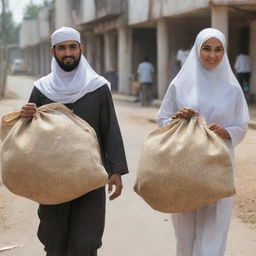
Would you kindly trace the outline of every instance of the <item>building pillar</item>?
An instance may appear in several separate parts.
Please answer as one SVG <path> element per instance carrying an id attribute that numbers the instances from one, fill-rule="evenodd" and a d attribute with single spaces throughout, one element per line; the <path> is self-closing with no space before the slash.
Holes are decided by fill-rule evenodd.
<path id="1" fill-rule="evenodd" d="M 37 55 L 36 46 L 32 46 L 32 53 L 33 51 L 32 60 L 32 65 L 33 75 L 36 76 L 38 75 L 38 65 L 37 60 L 38 62 L 37 57 Z"/>
<path id="2" fill-rule="evenodd" d="M 104 68 L 105 72 L 111 72 L 116 71 L 116 64 L 117 54 L 115 40 L 114 32 L 108 31 L 104 33 L 104 48 L 105 46 L 104 52 L 105 56 L 104 57 Z"/>
<path id="3" fill-rule="evenodd" d="M 256 21 L 252 21 L 250 24 L 250 45 L 249 43 L 250 50 L 249 48 L 251 63 L 251 67 L 252 73 L 251 71 L 250 86 L 250 92 L 255 95 L 256 95 L 256 47 L 255 49 L 256 41 Z"/>
<path id="4" fill-rule="evenodd" d="M 93 35 L 86 35 L 85 38 L 85 50 L 84 48 L 86 58 L 90 65 L 94 68 L 95 68 L 95 62 L 96 64 L 95 59 L 95 36 Z"/>
<path id="5" fill-rule="evenodd" d="M 118 83 L 118 91 L 121 93 L 125 94 L 129 94 L 131 89 L 131 74 L 132 46 L 132 42 L 131 29 L 128 27 L 120 27 L 118 30 L 118 78 L 119 76 Z"/>
<path id="6" fill-rule="evenodd" d="M 38 61 L 39 65 L 39 74 L 40 76 L 44 76 L 45 74 L 45 61 L 46 63 L 45 59 L 46 55 L 45 57 L 44 46 L 44 42 L 43 42 L 39 44 L 40 58 Z"/>
<path id="7" fill-rule="evenodd" d="M 51 63 L 52 57 L 51 46 L 51 42 L 49 41 L 47 41 L 45 45 L 46 62 L 46 74 L 50 73 L 51 71 Z"/>
<path id="8" fill-rule="evenodd" d="M 56 0 L 54 1 L 55 5 L 54 7 L 55 13 L 55 28 L 58 29 L 63 26 L 71 27 L 75 26 L 74 25 L 72 21 L 72 14 L 71 1 L 67 0 Z"/>
<path id="9" fill-rule="evenodd" d="M 170 48 L 169 44 L 168 27 L 168 22 L 164 19 L 159 19 L 157 23 L 157 68 L 158 72 L 157 77 L 157 86 L 158 98 L 161 99 L 163 98 L 166 92 L 169 83 L 169 79 L 170 75 L 169 72 L 169 58 Z"/>
<path id="10" fill-rule="evenodd" d="M 223 32 L 226 37 L 228 43 L 228 7 L 226 6 L 212 6 L 211 9 L 211 24 L 212 28 L 215 28 Z"/>
<path id="11" fill-rule="evenodd" d="M 96 72 L 102 75 L 103 69 L 103 64 L 102 66 L 103 60 L 103 52 L 102 37 L 101 35 L 97 35 L 95 39 L 95 49 L 96 47 L 95 56 L 95 66 Z"/>

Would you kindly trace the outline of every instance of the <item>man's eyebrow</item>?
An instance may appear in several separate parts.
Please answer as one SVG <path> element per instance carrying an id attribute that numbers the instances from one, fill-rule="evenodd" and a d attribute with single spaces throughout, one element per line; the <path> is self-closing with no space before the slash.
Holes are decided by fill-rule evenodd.
<path id="1" fill-rule="evenodd" d="M 64 47 L 75 46 L 79 46 L 79 44 L 75 43 L 71 44 L 67 44 L 69 45 L 61 44 L 60 44 L 55 47 Z"/>

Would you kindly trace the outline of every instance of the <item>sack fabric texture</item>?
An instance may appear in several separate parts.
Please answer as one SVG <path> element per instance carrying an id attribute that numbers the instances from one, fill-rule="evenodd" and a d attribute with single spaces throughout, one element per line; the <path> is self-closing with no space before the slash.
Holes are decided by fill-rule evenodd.
<path id="1" fill-rule="evenodd" d="M 1 153 L 1 157 L 2 179 L 5 186 L 12 192 L 16 194 L 30 199 L 42 204 L 60 204 L 77 198 L 91 191 L 107 184 L 108 180 L 108 175 L 102 163 L 99 145 L 95 131 L 89 124 L 74 114 L 66 107 L 62 104 L 58 103 L 53 103 L 39 107 L 33 118 L 20 118 L 19 112 L 9 114 L 2 117 L 1 124 L 1 137 L 3 141 Z"/>
<path id="2" fill-rule="evenodd" d="M 189 211 L 212 203 L 226 197 L 232 196 L 235 192 L 233 169 L 228 149 L 222 139 L 209 129 L 204 121 L 198 116 L 193 116 L 191 120 L 183 119 L 175 119 L 168 125 L 152 132 L 145 141 L 140 157 L 136 182 L 134 189 L 153 209 L 167 213 L 173 213 Z"/>

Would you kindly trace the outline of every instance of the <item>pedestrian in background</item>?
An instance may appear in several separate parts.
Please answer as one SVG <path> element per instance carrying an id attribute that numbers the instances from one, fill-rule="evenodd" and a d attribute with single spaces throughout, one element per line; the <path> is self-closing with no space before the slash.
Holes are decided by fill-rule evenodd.
<path id="1" fill-rule="evenodd" d="M 26 118 L 33 117 L 37 107 L 54 102 L 64 103 L 69 108 L 77 115 L 91 125 L 94 129 L 97 135 L 100 147 L 102 160 L 103 164 L 109 175 L 109 183 L 108 192 L 111 193 L 110 201 L 120 196 L 122 189 L 122 184 L 121 175 L 128 172 L 123 143 L 112 100 L 110 89 L 110 84 L 106 79 L 99 75 L 92 69 L 82 53 L 83 49 L 80 39 L 80 33 L 72 28 L 64 27 L 55 31 L 51 36 L 52 52 L 53 57 L 51 66 L 52 72 L 48 75 L 35 82 L 35 86 L 30 96 L 29 103 L 23 106 L 21 110 L 21 117 Z M 40 205 L 38 212 L 40 220 L 38 232 L 38 236 L 40 240 L 44 245 L 47 256 L 97 256 L 97 248 L 101 247 L 101 241 L 104 228 L 105 218 L 105 188 L 101 187 L 69 202 L 57 205 Z"/>
<path id="2" fill-rule="evenodd" d="M 153 96 L 153 89 L 154 73 L 155 73 L 153 65 L 150 63 L 148 57 L 146 57 L 142 60 L 144 61 L 138 65 L 137 73 L 138 75 L 140 86 L 140 98 L 142 106 L 150 106 Z"/>
<path id="3" fill-rule="evenodd" d="M 179 63 L 179 69 L 181 69 L 185 62 L 190 52 L 190 49 L 180 49 L 177 51 L 176 58 L 176 59 Z"/>
<path id="4" fill-rule="evenodd" d="M 245 52 L 247 51 L 242 51 L 237 57 L 236 59 L 234 68 L 237 75 L 238 80 L 241 86 L 244 93 L 250 92 L 249 91 L 250 86 L 249 86 L 251 71 L 251 63 L 249 55 Z"/>
<path id="5" fill-rule="evenodd" d="M 209 128 L 221 138 L 229 149 L 235 176 L 235 168 L 234 147 L 241 142 L 245 135 L 249 118 L 248 109 L 244 96 L 240 86 L 231 69 L 226 52 L 225 35 L 216 29 L 209 28 L 203 30 L 198 34 L 193 47 L 182 69 L 170 84 L 159 111 L 157 115 L 157 119 L 160 126 L 164 126 L 170 122 L 175 118 L 185 118 L 189 119 L 194 115 L 199 115 L 204 118 Z M 211 204 L 189 212 L 176 213 L 172 215 L 175 232 L 177 240 L 177 256 L 224 256 L 231 217 L 233 201 L 233 197 L 228 197 Z M 190 159 L 184 159 L 187 163 Z"/>

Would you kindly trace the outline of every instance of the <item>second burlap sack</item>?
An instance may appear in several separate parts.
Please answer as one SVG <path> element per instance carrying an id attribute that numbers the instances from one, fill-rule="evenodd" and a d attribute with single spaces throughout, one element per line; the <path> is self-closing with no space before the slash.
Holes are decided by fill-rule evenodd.
<path id="1" fill-rule="evenodd" d="M 108 181 L 108 175 L 102 163 L 99 146 L 96 134 L 92 127 L 86 122 L 74 114 L 66 107 L 59 103 L 53 103 L 39 107 L 34 118 L 20 118 L 18 112 L 7 115 L 2 118 L 1 125 L 1 137 L 3 141 L 1 156 L 2 178 L 4 185 L 12 192 L 16 194 L 33 200 L 42 204 L 59 204 L 74 199 L 83 195 L 90 191 L 106 185 Z"/>
<path id="2" fill-rule="evenodd" d="M 140 156 L 136 183 L 133 189 L 154 209 L 163 212 L 170 213 L 183 212 L 195 209 L 209 204 L 223 198 L 231 196 L 235 193 L 232 164 L 227 147 L 222 140 L 214 133 L 208 129 L 204 121 L 199 116 L 193 116 L 190 121 L 186 119 L 176 119 L 166 126 L 153 131 L 146 140 Z"/>

